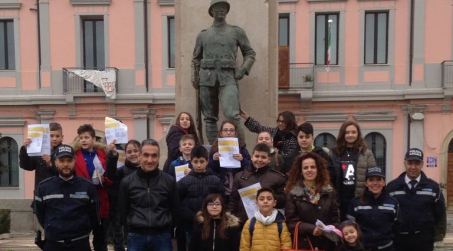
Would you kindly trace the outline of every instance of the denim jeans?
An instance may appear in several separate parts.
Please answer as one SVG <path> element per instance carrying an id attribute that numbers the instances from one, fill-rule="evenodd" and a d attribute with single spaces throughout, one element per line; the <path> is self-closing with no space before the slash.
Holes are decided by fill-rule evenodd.
<path id="1" fill-rule="evenodd" d="M 171 235 L 168 231 L 163 233 L 155 234 L 146 234 L 129 233 L 127 243 L 127 250 L 130 251 L 172 251 Z"/>

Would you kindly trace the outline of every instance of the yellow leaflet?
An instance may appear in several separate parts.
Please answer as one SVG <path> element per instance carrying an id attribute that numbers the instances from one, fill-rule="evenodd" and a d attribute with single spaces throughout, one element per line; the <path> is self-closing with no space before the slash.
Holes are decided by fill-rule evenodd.
<path id="1" fill-rule="evenodd" d="M 233 152 L 235 148 L 231 146 L 219 146 L 219 151 L 222 152 Z"/>
<path id="2" fill-rule="evenodd" d="M 45 132 L 45 129 L 42 127 L 31 127 L 27 129 L 29 130 L 27 131 L 32 132 Z"/>
<path id="3" fill-rule="evenodd" d="M 236 141 L 219 141 L 219 145 L 222 146 L 238 146 L 238 142 Z"/>
<path id="4" fill-rule="evenodd" d="M 247 190 L 240 192 L 240 196 L 243 197 L 247 197 L 256 196 L 256 194 L 258 190 L 256 189 L 249 189 L 251 190 Z"/>
<path id="5" fill-rule="evenodd" d="M 38 132 L 30 132 L 28 135 L 28 137 L 33 138 L 37 138 L 42 136 L 42 133 Z"/>

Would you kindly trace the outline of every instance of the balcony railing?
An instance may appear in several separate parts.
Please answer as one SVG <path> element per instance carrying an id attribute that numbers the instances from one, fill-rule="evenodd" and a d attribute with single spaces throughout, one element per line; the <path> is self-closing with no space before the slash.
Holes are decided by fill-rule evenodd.
<path id="1" fill-rule="evenodd" d="M 63 93 L 66 94 L 78 95 L 89 96 L 91 95 L 96 96 L 103 93 L 103 91 L 101 88 L 97 87 L 90 82 L 87 81 L 83 78 L 70 71 L 75 70 L 95 70 L 97 69 L 75 68 L 63 68 Z M 118 88 L 118 69 L 113 67 L 107 67 L 102 70 L 114 70 L 116 82 L 115 80 L 114 86 L 117 93 Z"/>
<path id="2" fill-rule="evenodd" d="M 442 85 L 444 89 L 453 88 L 453 61 L 451 60 L 446 60 L 441 63 L 442 67 L 441 66 L 442 74 Z"/>
<path id="3" fill-rule="evenodd" d="M 295 88 L 312 89 L 314 84 L 315 79 L 314 64 L 312 63 L 290 63 L 290 88 Z"/>

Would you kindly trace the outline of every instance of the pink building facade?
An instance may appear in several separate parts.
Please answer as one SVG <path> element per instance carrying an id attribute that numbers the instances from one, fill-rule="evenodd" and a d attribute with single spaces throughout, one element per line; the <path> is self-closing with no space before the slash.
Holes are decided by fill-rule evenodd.
<path id="1" fill-rule="evenodd" d="M 385 166 L 389 180 L 403 171 L 403 156 L 408 146 L 422 148 L 425 153 L 425 172 L 434 179 L 444 184 L 448 199 L 453 202 L 453 118 L 452 108 L 453 84 L 453 35 L 453 11 L 450 1 L 396 0 L 279 0 L 279 40 L 282 62 L 279 95 L 279 111 L 290 110 L 296 114 L 299 122 L 310 121 L 314 125 L 317 144 L 331 146 L 343 121 L 352 115 L 358 120 L 369 145 L 374 151 L 379 164 Z M 28 124 L 56 121 L 63 125 L 64 143 L 71 143 L 76 136 L 76 129 L 81 123 L 92 123 L 102 137 L 105 115 L 119 118 L 129 126 L 129 137 L 141 140 L 150 137 L 160 140 L 165 137 L 166 130 L 175 116 L 175 42 L 174 1 L 170 0 L 1 0 L 0 8 L 0 199 L 9 202 L 32 198 L 34 174 L 18 168 L 18 150 L 26 136 Z M 108 99 L 101 90 L 71 75 L 69 69 L 115 69 L 117 80 L 117 99 Z"/>

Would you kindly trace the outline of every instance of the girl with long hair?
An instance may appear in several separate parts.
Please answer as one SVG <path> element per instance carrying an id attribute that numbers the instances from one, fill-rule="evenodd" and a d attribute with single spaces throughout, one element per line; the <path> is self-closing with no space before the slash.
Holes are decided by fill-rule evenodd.
<path id="1" fill-rule="evenodd" d="M 202 210 L 197 214 L 190 244 L 189 251 L 239 251 L 241 228 L 238 217 L 226 212 L 226 207 L 222 195 L 218 194 L 210 194 L 203 200 Z"/>
<path id="2" fill-rule="evenodd" d="M 338 134 L 336 147 L 332 151 L 331 158 L 333 167 L 333 171 L 335 179 L 333 182 L 339 198 L 341 219 L 344 220 L 347 211 L 351 201 L 353 198 L 361 195 L 365 188 L 365 177 L 367 169 L 376 165 L 376 162 L 373 154 L 371 150 L 369 150 L 363 138 L 359 124 L 354 120 L 347 120 L 341 126 Z"/>
<path id="3" fill-rule="evenodd" d="M 331 225 L 339 223 L 339 215 L 335 191 L 331 185 L 325 159 L 313 152 L 309 152 L 297 157 L 289 173 L 289 179 L 285 189 L 287 193 L 285 209 L 285 214 L 289 230 L 294 234 L 296 225 L 298 226 L 299 240 L 298 247 L 307 249 L 311 247 L 329 251 L 335 249 L 335 243 L 323 236 L 321 229 L 316 226 L 316 221 L 320 220 L 326 225 Z"/>

